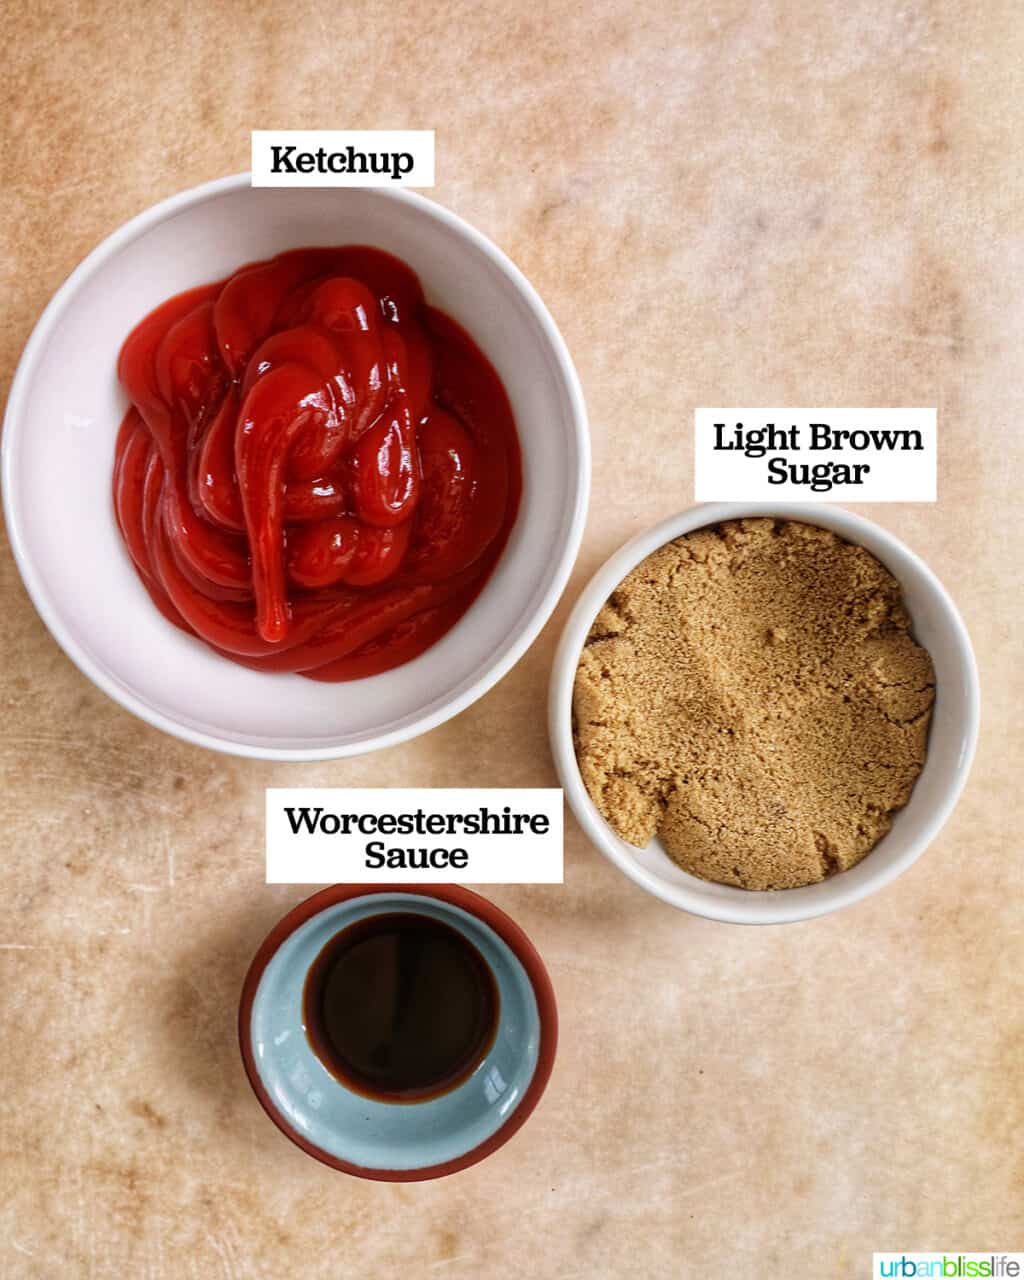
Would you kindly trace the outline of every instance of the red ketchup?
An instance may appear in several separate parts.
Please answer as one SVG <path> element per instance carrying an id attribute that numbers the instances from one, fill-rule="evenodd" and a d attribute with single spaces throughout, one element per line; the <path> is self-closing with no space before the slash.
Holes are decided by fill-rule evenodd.
<path id="1" fill-rule="evenodd" d="M 450 317 L 426 304 L 417 276 L 395 257 L 367 246 L 297 250 L 241 269 L 221 283 L 190 290 L 160 305 L 131 332 L 119 355 L 118 376 L 131 401 L 117 440 L 112 495 L 118 524 L 137 571 L 155 604 L 170 621 L 236 662 L 261 670 L 297 672 L 319 681 L 344 681 L 384 672 L 416 657 L 450 629 L 481 590 L 501 554 L 518 510 L 521 485 L 520 453 L 513 415 L 501 380 L 474 342 Z"/>

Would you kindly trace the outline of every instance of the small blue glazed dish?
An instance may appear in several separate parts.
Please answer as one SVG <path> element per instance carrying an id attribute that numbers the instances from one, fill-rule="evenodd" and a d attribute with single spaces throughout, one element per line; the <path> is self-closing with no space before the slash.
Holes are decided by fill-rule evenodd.
<path id="1" fill-rule="evenodd" d="M 378 887 L 339 885 L 321 891 L 297 906 L 278 923 L 258 950 L 244 982 L 239 1011 L 239 1037 L 244 1066 L 257 1098 L 277 1126 L 304 1151 L 333 1168 L 361 1177 L 386 1181 L 418 1181 L 444 1176 L 482 1160 L 511 1138 L 533 1111 L 550 1077 L 557 1043 L 557 1013 L 552 985 L 539 955 L 524 933 L 507 915 L 481 896 L 457 886 Z M 486 1052 L 467 1078 L 448 1092 L 414 1103 L 379 1100 L 353 1090 L 331 1073 L 313 1050 L 304 1025 L 303 998 L 307 974 L 324 947 L 345 928 L 374 916 L 407 912 L 430 917 L 456 930 L 477 950 L 493 976 L 498 996 L 496 1030 Z"/>

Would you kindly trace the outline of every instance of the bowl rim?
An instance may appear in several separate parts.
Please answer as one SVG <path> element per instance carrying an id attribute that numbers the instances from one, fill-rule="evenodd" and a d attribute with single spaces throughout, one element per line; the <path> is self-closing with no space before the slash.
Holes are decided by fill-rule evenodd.
<path id="1" fill-rule="evenodd" d="M 575 499 L 567 537 L 546 591 L 512 646 L 459 695 L 404 725 L 352 743 L 311 747 L 286 747 L 240 742 L 189 726 L 149 705 L 100 667 L 62 621 L 57 601 L 51 598 L 29 554 L 21 523 L 21 498 L 13 481 L 19 430 L 28 390 L 53 329 L 84 283 L 111 258 L 151 228 L 190 207 L 241 189 L 251 189 L 251 172 L 245 171 L 198 185 L 165 198 L 129 219 L 99 242 L 71 272 L 50 299 L 36 323 L 18 361 L 7 401 L 0 444 L 0 480 L 4 518 L 12 553 L 32 603 L 58 645 L 82 673 L 120 706 L 154 727 L 184 741 L 238 757 L 294 762 L 335 759 L 362 755 L 409 740 L 444 723 L 474 703 L 507 674 L 531 646 L 550 617 L 568 582 L 583 537 L 591 485 L 591 450 L 587 410 L 580 380 L 568 347 L 549 310 L 528 278 L 494 242 L 450 209 L 408 188 L 360 188 L 361 193 L 409 205 L 468 241 L 505 276 L 527 304 L 551 350 L 567 396 L 578 461 L 575 479 Z M 336 197 L 344 188 L 317 189 Z"/>
<path id="2" fill-rule="evenodd" d="M 245 1072 L 258 1101 L 280 1131 L 307 1154 L 334 1169 L 369 1180 L 392 1182 L 420 1182 L 447 1176 L 478 1163 L 509 1141 L 532 1114 L 545 1090 L 552 1073 L 558 1042 L 558 1016 L 553 984 L 538 951 L 524 931 L 506 912 L 481 895 L 457 885 L 417 885 L 399 884 L 353 885 L 339 884 L 324 888 L 296 905 L 276 923 L 259 947 L 244 978 L 239 1004 L 238 1037 Z M 259 983 L 268 964 L 286 939 L 308 920 L 338 903 L 381 894 L 400 894 L 437 900 L 462 909 L 491 928 L 515 955 L 525 970 L 537 1003 L 540 1033 L 537 1062 L 524 1095 L 510 1115 L 488 1139 L 453 1159 L 431 1165 L 399 1170 L 365 1167 L 343 1160 L 313 1143 L 290 1124 L 273 1101 L 258 1074 L 252 1040 L 252 1012 Z"/>
<path id="3" fill-rule="evenodd" d="M 695 505 L 670 516 L 626 542 L 598 568 L 580 594 L 563 629 L 553 663 L 548 696 L 548 731 L 556 770 L 573 813 L 591 843 L 634 883 L 668 904 L 705 918 L 731 924 L 761 925 L 791 923 L 822 916 L 862 900 L 887 885 L 917 860 L 941 829 L 954 808 L 968 776 L 977 743 L 980 717 L 980 691 L 976 662 L 967 629 L 953 601 L 934 572 L 904 542 L 878 524 L 837 504 L 793 502 L 722 502 Z M 964 688 L 967 707 L 964 740 L 953 783 L 930 812 L 914 842 L 899 858 L 859 884 L 843 886 L 843 875 L 834 878 L 832 895 L 809 903 L 792 895 L 798 891 L 741 890 L 742 897 L 716 899 L 683 885 L 667 883 L 622 849 L 591 799 L 580 774 L 573 741 L 571 704 L 575 673 L 583 643 L 598 610 L 621 580 L 648 555 L 675 537 L 728 520 L 769 516 L 822 526 L 861 546 L 865 536 L 896 560 L 912 566 L 939 605 L 954 642 L 955 659 Z"/>

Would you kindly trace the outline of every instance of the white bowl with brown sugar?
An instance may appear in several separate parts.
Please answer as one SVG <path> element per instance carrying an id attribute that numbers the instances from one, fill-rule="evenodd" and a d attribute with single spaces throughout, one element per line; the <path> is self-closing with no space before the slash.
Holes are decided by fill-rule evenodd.
<path id="1" fill-rule="evenodd" d="M 782 923 L 820 915 L 857 901 L 891 881 L 923 852 L 948 817 L 967 776 L 978 734 L 979 700 L 976 668 L 965 626 L 938 578 L 905 545 L 874 523 L 835 506 L 761 503 L 701 505 L 671 518 L 629 542 L 602 567 L 583 592 L 563 632 L 554 667 L 550 699 L 550 731 L 555 761 L 570 805 L 588 837 L 632 880 L 664 901 L 708 918 L 739 923 Z"/>

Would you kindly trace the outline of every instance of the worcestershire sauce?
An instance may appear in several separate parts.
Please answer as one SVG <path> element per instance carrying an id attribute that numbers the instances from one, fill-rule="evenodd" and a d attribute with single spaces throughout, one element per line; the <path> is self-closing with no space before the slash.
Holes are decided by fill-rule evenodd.
<path id="1" fill-rule="evenodd" d="M 320 1060 L 338 1080 L 365 1096 L 391 1102 L 421 1102 L 451 1090 L 469 1076 L 493 1043 L 500 1003 L 494 976 L 477 949 L 457 930 L 428 916 L 412 913 L 391 913 L 373 916 L 347 927 L 328 942 L 310 968 L 304 991 L 304 1023 L 309 1042 Z"/>

